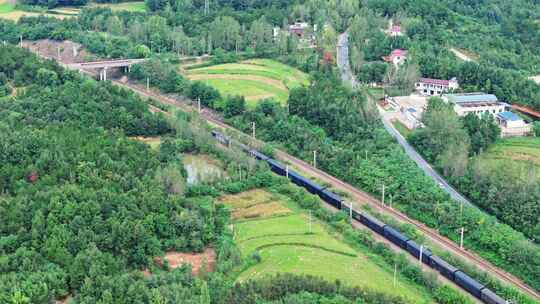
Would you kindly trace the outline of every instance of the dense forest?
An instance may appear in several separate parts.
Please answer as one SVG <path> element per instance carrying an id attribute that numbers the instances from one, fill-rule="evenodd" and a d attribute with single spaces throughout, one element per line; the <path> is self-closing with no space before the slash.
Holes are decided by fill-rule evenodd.
<path id="1" fill-rule="evenodd" d="M 311 159 L 312 151 L 318 150 L 320 166 L 328 172 L 379 196 L 383 183 L 398 208 L 457 241 L 459 227 L 466 226 L 465 245 L 497 265 L 519 276 L 539 290 L 540 254 L 537 245 L 528 243 L 522 235 L 473 208 L 466 208 L 462 216 L 459 208 L 414 166 L 381 127 L 373 107 L 363 94 L 344 88 L 332 72 L 337 34 L 348 29 L 351 34 L 351 64 L 362 83 L 385 81 L 398 92 L 409 90 L 412 80 L 420 76 L 449 79 L 456 76 L 465 91 L 484 91 L 496 94 L 503 101 L 521 103 L 540 110 L 540 86 L 526 78 L 539 73 L 540 56 L 536 51 L 540 43 L 539 6 L 532 1 L 397 1 L 288 1 L 266 0 L 240 1 L 188 1 L 147 0 L 148 13 L 118 12 L 102 8 L 82 10 L 78 18 L 23 17 L 17 23 L 0 20 L 0 39 L 16 44 L 21 39 L 75 40 L 99 58 L 152 57 L 149 61 L 132 69 L 130 77 L 136 80 L 148 78 L 164 92 L 184 95 L 223 112 L 235 126 L 247 132 L 253 120 L 258 124 L 258 137 L 279 144 L 290 152 L 305 159 Z M 210 243 L 218 243 L 223 232 L 223 214 L 215 214 L 215 223 L 209 224 L 200 219 L 207 209 L 190 203 L 189 199 L 167 196 L 157 189 L 165 179 L 156 179 L 172 160 L 128 140 L 124 136 L 176 135 L 178 130 L 159 115 L 150 114 L 144 104 L 130 93 L 106 84 L 99 85 L 62 70 L 53 62 L 39 60 L 11 48 L 2 48 L 0 55 L 0 85 L 3 166 L 0 174 L 1 200 L 15 202 L 1 205 L 0 212 L 25 220 L 22 229 L 13 220 L 1 225 L 0 251 L 7 256 L 0 265 L 5 265 L 6 282 L 20 282 L 16 272 L 25 273 L 36 295 L 61 296 L 72 290 L 86 291 L 70 269 L 77 256 L 94 255 L 120 269 L 138 269 L 151 264 L 149 258 L 171 248 L 198 250 Z M 444 154 L 452 141 L 445 142 L 446 137 L 428 138 L 431 134 L 418 135 L 416 141 L 435 162 L 479 205 L 533 239 L 537 234 L 538 186 L 532 183 L 528 192 L 499 178 L 505 171 L 479 176 L 475 167 L 456 160 L 456 156 L 466 157 L 483 150 L 494 139 L 492 122 L 467 119 L 449 121 L 469 138 L 466 149 Z M 212 63 L 233 62 L 242 58 L 271 57 L 313 73 L 314 86 L 291 91 L 288 111 L 271 101 L 261 102 L 256 109 L 247 111 L 242 97 L 221 97 L 215 89 L 199 82 L 190 83 L 174 69 L 179 56 L 215 54 Z M 298 20 L 310 22 L 318 48 L 303 48 L 298 38 L 286 34 L 286 25 Z M 379 59 L 397 47 L 408 49 L 413 59 L 403 70 L 395 71 Z M 99 230 L 124 234 L 123 221 L 130 229 L 128 234 L 132 240 L 152 235 L 142 248 L 99 238 Z M 94 213 L 78 210 L 63 211 L 63 206 L 50 207 L 44 203 L 65 200 L 77 202 L 100 201 L 90 206 Z M 187 295 L 193 287 L 197 296 L 205 284 L 182 275 L 166 281 L 181 285 Z M 44 291 L 31 274 L 49 270 L 54 274 L 54 292 Z M 406 37 L 389 38 L 380 30 L 386 28 L 390 18 L 402 24 Z M 189 214 L 191 228 L 158 216 L 164 207 L 165 214 Z M 476 60 L 468 62 L 459 61 L 451 51 L 452 47 L 470 51 Z M 109 283 L 90 283 L 89 294 L 120 278 L 112 272 L 104 274 Z M 144 213 L 137 211 L 147 204 L 134 200 L 133 191 L 142 191 L 142 198 L 157 205 Z M 125 294 L 138 274 L 122 276 Z M 23 284 L 6 284 L 11 295 L 21 294 Z M 41 227 L 48 220 L 62 238 L 51 240 L 52 231 Z M 197 149 L 198 144 L 179 141 L 177 149 Z M 130 201 L 131 208 L 123 208 L 105 201 Z M 79 223 L 69 223 L 66 214 L 77 214 Z M 95 217 L 101 219 L 92 228 L 83 228 Z M 272 33 L 274 26 L 281 27 L 276 40 Z M 520 192 L 522 196 L 506 197 L 503 193 Z M 102 296 L 101 290 L 98 296 L 88 296 L 88 303 Z M 174 241 L 172 235 L 182 235 L 182 242 Z M 24 257 L 36 262 L 20 263 Z M 66 251 L 54 249 L 63 246 L 70 248 Z M 150 293 L 154 285 L 143 287 Z M 99 193 L 89 198 L 88 191 Z M 268 301 L 286 301 L 282 297 Z"/>
<path id="2" fill-rule="evenodd" d="M 69 299 L 69 303 L 291 303 L 406 303 L 402 298 L 358 288 L 353 288 L 339 282 L 330 283 L 318 278 L 289 275 L 282 275 L 232 285 L 237 268 L 257 263 L 250 258 L 242 260 L 228 228 L 229 212 L 223 205 L 213 202 L 223 192 L 236 193 L 257 187 L 285 185 L 296 192 L 298 201 L 320 202 L 304 190 L 290 186 L 286 180 L 272 175 L 266 167 L 259 166 L 239 152 L 216 148 L 206 126 L 197 117 L 180 113 L 168 121 L 161 114 L 151 114 L 146 103 L 132 93 L 106 83 L 99 83 L 63 69 L 52 61 L 44 61 L 21 49 L 9 46 L 0 46 L 0 61 L 10 63 L 2 66 L 3 84 L 12 94 L 0 98 L 0 158 L 2 162 L 0 208 L 0 303 L 50 303 L 56 300 Z M 184 172 L 178 165 L 184 153 L 210 153 L 223 160 L 230 177 L 217 183 L 186 186 Z M 196 252 L 208 246 L 213 246 L 218 254 L 214 272 L 203 272 L 196 278 L 188 265 L 169 271 L 167 263 L 160 263 L 155 259 L 170 250 Z M 441 303 L 457 303 L 464 298 L 446 286 L 440 286 L 436 294 Z M 160 135 L 163 140 L 159 150 L 154 150 L 145 144 L 131 140 L 128 136 Z M 146 268 L 151 274 L 142 274 Z"/>

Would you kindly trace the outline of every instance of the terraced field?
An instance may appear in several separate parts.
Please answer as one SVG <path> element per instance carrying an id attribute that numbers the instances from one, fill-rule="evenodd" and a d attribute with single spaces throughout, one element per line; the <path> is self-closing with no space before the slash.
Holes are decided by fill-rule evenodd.
<path id="1" fill-rule="evenodd" d="M 245 97 L 249 106 L 255 106 L 258 101 L 267 98 L 273 98 L 283 104 L 287 102 L 289 90 L 296 87 L 309 84 L 308 76 L 304 73 L 294 68 L 269 59 L 253 59 L 237 63 L 223 64 L 207 67 L 189 70 L 186 76 L 191 80 L 197 80 L 205 82 L 219 90 L 223 96 L 232 95 L 241 95 Z"/>
<path id="2" fill-rule="evenodd" d="M 535 166 L 540 174 L 540 138 L 532 137 L 516 137 L 514 138 L 509 138 L 500 140 L 486 151 L 481 157 L 481 161 L 488 164 L 493 165 L 501 164 L 503 162 L 510 162 L 524 167 Z"/>
<path id="3" fill-rule="evenodd" d="M 236 221 L 234 225 L 235 239 L 243 255 L 249 256 L 257 252 L 262 261 L 240 273 L 237 279 L 241 281 L 281 272 L 315 275 L 332 281 L 338 279 L 349 285 L 361 286 L 384 292 L 390 292 L 404 296 L 412 303 L 427 303 L 431 302 L 429 297 L 424 290 L 398 277 L 397 285 L 393 287 L 393 269 L 389 269 L 380 261 L 380 257 L 374 256 L 366 252 L 360 252 L 352 248 L 328 231 L 324 224 L 297 209 L 294 203 L 290 202 L 278 195 L 261 190 L 254 190 L 224 197 L 220 201 L 232 209 L 233 217 Z M 247 214 L 242 214 L 243 210 L 252 210 Z"/>
<path id="4" fill-rule="evenodd" d="M 64 7 L 58 7 L 48 10 L 44 7 L 42 12 L 29 12 L 17 9 L 15 5 L 16 1 L 12 0 L 0 0 L 0 18 L 16 21 L 25 15 L 29 17 L 34 16 L 44 15 L 49 17 L 53 17 L 61 19 L 65 18 L 76 17 L 79 13 L 81 9 L 80 7 L 72 7 L 68 6 Z M 97 3 L 90 3 L 83 7 L 107 7 L 114 11 L 146 12 L 146 7 L 144 1 L 136 1 L 132 2 L 110 3 L 105 4 Z"/>

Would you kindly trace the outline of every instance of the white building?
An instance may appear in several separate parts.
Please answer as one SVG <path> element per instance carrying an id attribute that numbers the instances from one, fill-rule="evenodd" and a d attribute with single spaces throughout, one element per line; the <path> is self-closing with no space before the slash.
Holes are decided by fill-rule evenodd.
<path id="1" fill-rule="evenodd" d="M 503 111 L 505 112 L 498 113 L 495 118 L 501 129 L 501 137 L 518 136 L 524 136 L 530 134 L 532 130 L 531 124 L 527 124 L 524 120 L 514 113 L 509 111 Z"/>
<path id="2" fill-rule="evenodd" d="M 509 105 L 505 103 L 499 102 L 495 95 L 482 93 L 467 93 L 463 94 L 447 94 L 442 96 L 442 99 L 446 102 L 454 105 L 454 109 L 458 116 L 465 116 L 470 113 L 480 116 L 487 114 L 494 116 L 505 111 L 509 108 Z"/>
<path id="3" fill-rule="evenodd" d="M 393 63 L 396 66 L 403 64 L 406 61 L 408 53 L 407 50 L 398 49 L 394 49 L 388 56 L 383 56 L 383 60 L 387 62 Z"/>
<path id="4" fill-rule="evenodd" d="M 418 94 L 425 96 L 433 96 L 437 95 L 439 96 L 450 91 L 455 90 L 459 88 L 459 83 L 455 77 L 449 80 L 445 80 L 426 78 L 420 78 L 418 82 L 415 83 L 415 89 Z"/>

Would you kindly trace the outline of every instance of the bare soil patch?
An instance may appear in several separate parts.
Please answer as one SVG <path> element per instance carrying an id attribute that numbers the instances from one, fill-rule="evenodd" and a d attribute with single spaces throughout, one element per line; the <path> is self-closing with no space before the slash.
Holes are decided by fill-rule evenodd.
<path id="1" fill-rule="evenodd" d="M 283 206 L 280 202 L 275 201 L 268 203 L 260 204 L 249 207 L 236 210 L 232 211 L 232 218 L 236 220 L 241 219 L 262 218 L 276 216 L 281 216 L 291 214 L 292 212 L 291 210 Z"/>
<path id="2" fill-rule="evenodd" d="M 23 47 L 24 47 L 41 56 L 48 58 L 53 58 L 65 64 L 85 62 L 92 55 L 85 51 L 82 45 L 68 40 L 62 41 L 56 41 L 48 39 L 41 39 L 43 40 L 29 41 L 23 41 Z"/>
<path id="3" fill-rule="evenodd" d="M 174 269 L 181 266 L 185 264 L 191 264 L 193 275 L 198 275 L 201 271 L 205 263 L 207 273 L 213 271 L 215 265 L 216 259 L 216 254 L 214 248 L 207 248 L 201 253 L 184 253 L 171 251 L 166 253 L 164 258 L 168 261 L 170 269 Z M 161 258 L 157 258 L 157 263 L 161 265 Z"/>
<path id="4" fill-rule="evenodd" d="M 528 78 L 532 80 L 535 82 L 540 85 L 540 75 L 536 75 L 538 76 L 532 76 Z"/>

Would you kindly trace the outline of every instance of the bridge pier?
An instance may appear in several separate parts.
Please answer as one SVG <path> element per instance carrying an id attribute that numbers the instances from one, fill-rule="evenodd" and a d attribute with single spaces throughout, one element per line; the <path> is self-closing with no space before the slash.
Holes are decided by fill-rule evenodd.
<path id="1" fill-rule="evenodd" d="M 101 81 L 107 81 L 107 67 L 104 67 L 104 68 L 100 70 L 99 79 Z"/>

